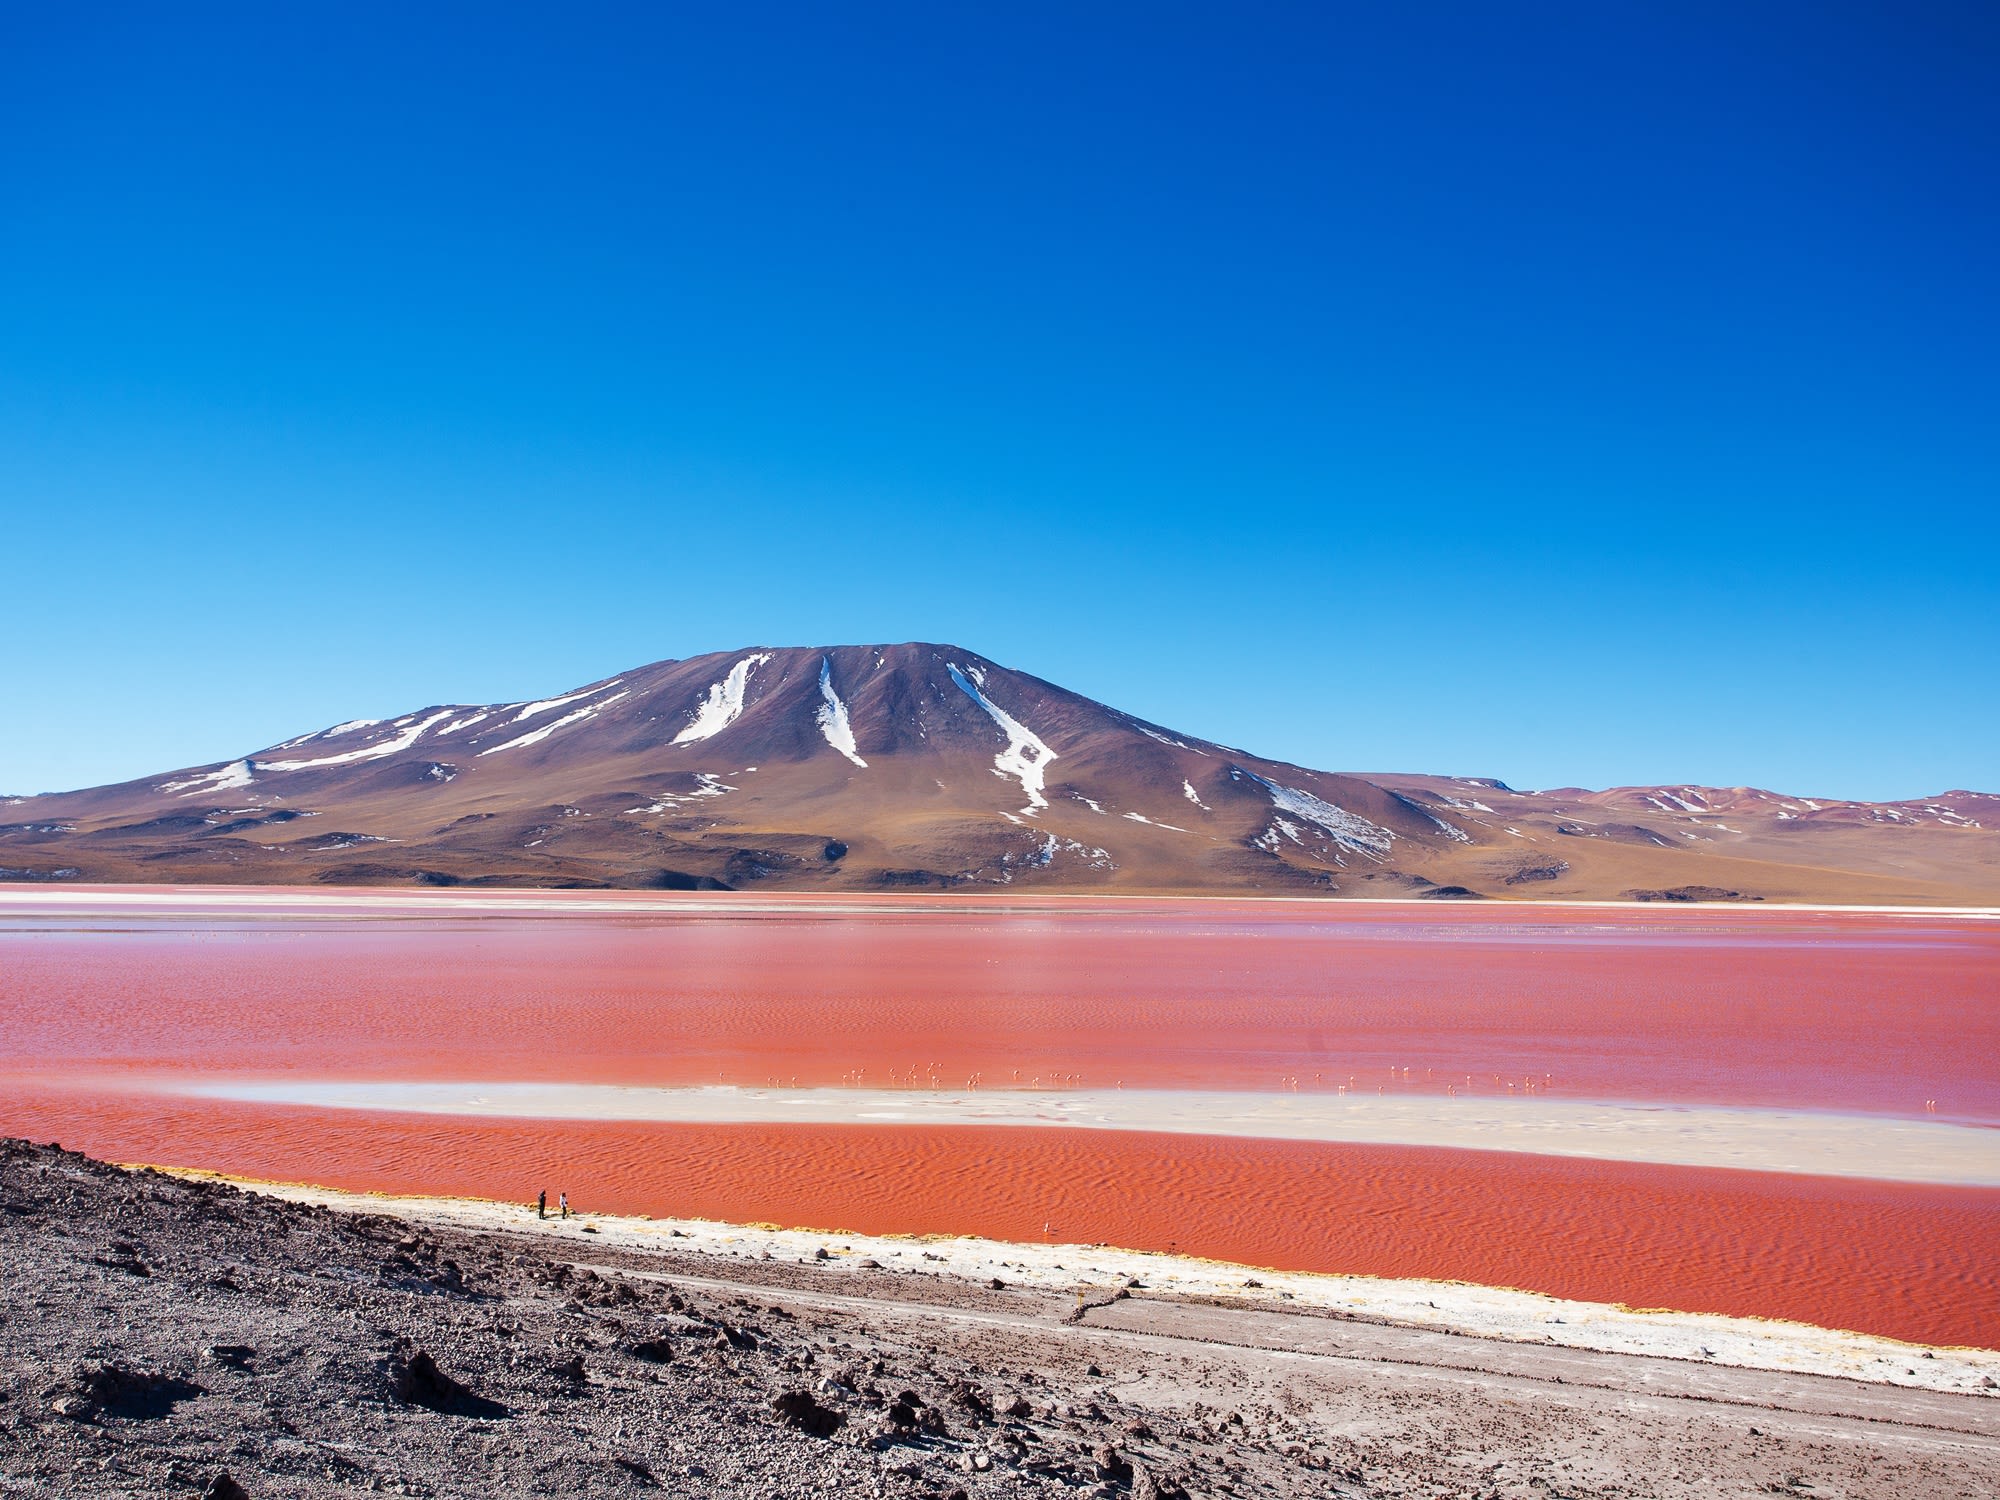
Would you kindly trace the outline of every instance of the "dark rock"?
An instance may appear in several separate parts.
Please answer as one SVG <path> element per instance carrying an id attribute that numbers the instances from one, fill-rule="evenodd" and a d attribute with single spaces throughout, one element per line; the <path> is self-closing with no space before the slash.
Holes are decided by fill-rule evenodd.
<path id="1" fill-rule="evenodd" d="M 212 1363 L 239 1370 L 247 1370 L 256 1352 L 251 1346 L 234 1344 L 208 1346 L 203 1351 L 203 1357 Z"/>
<path id="2" fill-rule="evenodd" d="M 654 1337 L 640 1340 L 629 1346 L 627 1352 L 634 1357 L 652 1363 L 669 1363 L 674 1358 L 671 1341 L 664 1337 Z"/>
<path id="3" fill-rule="evenodd" d="M 442 1413 L 486 1419 L 505 1417 L 509 1412 L 500 1404 L 480 1396 L 441 1370 L 427 1351 L 419 1350 L 412 1356 L 396 1364 L 392 1372 L 391 1389 L 398 1400 Z"/>
<path id="4" fill-rule="evenodd" d="M 644 888 L 685 891 L 726 891 L 732 888 L 725 883 L 710 876 L 694 874 L 673 869 L 661 869 L 654 875 L 640 879 L 634 883 Z"/>
<path id="5" fill-rule="evenodd" d="M 889 869 L 881 872 L 877 878 L 879 884 L 888 888 L 948 888 L 959 883 L 956 877 L 927 869 Z"/>
<path id="6" fill-rule="evenodd" d="M 612 1462 L 645 1484 L 660 1487 L 661 1483 L 652 1468 L 642 1461 L 624 1455 L 614 1455 Z"/>
<path id="7" fill-rule="evenodd" d="M 151 1277 L 153 1269 L 140 1258 L 138 1247 L 126 1241 L 114 1240 L 105 1252 L 92 1257 L 94 1264 L 140 1277 Z"/>
<path id="8" fill-rule="evenodd" d="M 892 1427 L 913 1432 L 918 1430 L 940 1435 L 946 1430 L 941 1416 L 913 1391 L 904 1390 L 895 1397 L 884 1414 L 885 1419 Z"/>
<path id="9" fill-rule="evenodd" d="M 953 1386 L 949 1396 L 953 1404 L 981 1418 L 990 1418 L 992 1414 L 991 1404 L 983 1392 L 969 1383 L 959 1382 Z"/>
<path id="10" fill-rule="evenodd" d="M 1132 1500 L 1190 1500 L 1189 1491 L 1164 1476 L 1156 1475 L 1142 1465 L 1134 1464 L 1131 1488 Z"/>
<path id="11" fill-rule="evenodd" d="M 249 1495 L 245 1488 L 226 1471 L 218 1471 L 202 1491 L 202 1500 L 249 1500 Z"/>
<path id="12" fill-rule="evenodd" d="M 1504 883 L 1511 885 L 1557 880 L 1571 869 L 1568 861 L 1556 860 L 1551 862 L 1526 864 L 1505 877 Z"/>
<path id="13" fill-rule="evenodd" d="M 178 1402 L 203 1394 L 203 1388 L 186 1379 L 101 1360 L 86 1360 L 78 1366 L 70 1382 L 70 1401 L 81 1410 L 73 1414 L 94 1414 L 149 1420 L 165 1417 Z"/>
<path id="14" fill-rule="evenodd" d="M 1107 1444 L 1099 1446 L 1093 1453 L 1098 1479 L 1115 1484 L 1129 1484 L 1134 1476 L 1133 1466 L 1113 1447 Z"/>
<path id="15" fill-rule="evenodd" d="M 820 1404 L 809 1391 L 792 1390 L 780 1394 L 773 1403 L 774 1410 L 781 1421 L 787 1425 L 817 1437 L 831 1437 L 846 1421 L 846 1414 Z"/>
<path id="16" fill-rule="evenodd" d="M 1663 889 L 1629 889 L 1621 893 L 1625 899 L 1643 902 L 1734 902 L 1759 899 L 1734 890 L 1704 885 L 1688 885 Z"/>

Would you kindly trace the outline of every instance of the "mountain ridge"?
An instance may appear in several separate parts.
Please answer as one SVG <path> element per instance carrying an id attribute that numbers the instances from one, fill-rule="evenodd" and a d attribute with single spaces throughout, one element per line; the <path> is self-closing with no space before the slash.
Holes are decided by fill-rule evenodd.
<path id="1" fill-rule="evenodd" d="M 759 646 L 643 665 L 545 698 L 495 704 L 434 703 L 392 719 L 350 719 L 234 758 L 98 787 L 0 801 L 0 880 L 241 883 L 384 883 L 861 889 L 1025 888 L 1368 896 L 1791 899 L 1974 905 L 2000 899 L 2000 797 L 1963 790 L 1895 803 L 1833 802 L 1754 789 L 1674 786 L 1518 792 L 1491 778 L 1323 771 L 1250 753 L 1140 718 L 955 645 L 910 641 L 893 645 Z"/>

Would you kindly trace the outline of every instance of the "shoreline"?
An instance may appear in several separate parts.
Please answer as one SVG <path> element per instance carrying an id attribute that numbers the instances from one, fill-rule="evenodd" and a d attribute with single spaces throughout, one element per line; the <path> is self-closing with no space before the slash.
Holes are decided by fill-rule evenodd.
<path id="1" fill-rule="evenodd" d="M 1017 909 L 1074 904 L 1167 904 L 1206 903 L 1311 909 L 1388 908 L 1419 910 L 1668 913 L 1772 912 L 1792 914 L 1938 917 L 1977 921 L 2000 921 L 2000 906 L 1841 904 L 1809 902 L 1660 902 L 1493 897 L 1474 901 L 1444 901 L 1414 897 L 1270 895 L 1233 892 L 1036 891 L 1011 894 L 998 890 L 925 893 L 825 892 L 686 892 L 612 888 L 583 890 L 536 886 L 425 888 L 397 885 L 316 886 L 267 884 L 220 886 L 162 884 L 145 886 L 0 882 L 0 912 L 19 896 L 25 906 L 106 905 L 121 903 L 212 905 L 433 906 L 501 910 L 695 911 L 767 908 L 772 910 L 855 909 L 922 911 L 961 909 L 981 904 Z"/>
<path id="2" fill-rule="evenodd" d="M 1119 1131 L 1264 1140 L 1438 1148 L 1954 1186 L 2000 1187 L 2000 1129 L 1938 1120 L 1842 1112 L 1519 1097 L 1383 1097 L 1316 1090 L 1299 1093 L 1149 1089 L 901 1089 L 854 1087 L 646 1086 L 588 1083 L 405 1080 L 197 1079 L 118 1079 L 115 1083 L 179 1097 L 383 1113 L 413 1113 L 460 1118 L 720 1124 L 878 1125 L 884 1127 L 990 1126 Z"/>
<path id="3" fill-rule="evenodd" d="M 173 1167 L 153 1169 L 180 1179 L 223 1182 L 281 1200 L 353 1213 L 375 1213 L 460 1231 L 534 1235 L 577 1247 L 578 1255 L 653 1251 L 712 1258 L 721 1264 L 791 1262 L 824 1269 L 832 1292 L 842 1270 L 862 1269 L 938 1277 L 975 1285 L 999 1282 L 1049 1293 L 1075 1293 L 1079 1307 L 1121 1300 L 1120 1290 L 1142 1289 L 1147 1297 L 1365 1322 L 1505 1344 L 1532 1344 L 1774 1373 L 1822 1376 L 1959 1395 L 2000 1394 L 2000 1349 L 1924 1344 L 1798 1322 L 1587 1302 L 1477 1283 L 1281 1271 L 1198 1257 L 1095 1245 L 1019 1243 L 968 1236 L 864 1235 L 835 1230 L 575 1212 L 570 1220 L 538 1219 L 532 1205 L 485 1199 L 353 1192 Z"/>
<path id="4" fill-rule="evenodd" d="M 1300 1494 L 1710 1500 L 1715 1494 L 1867 1494 L 1875 1500 L 1976 1500 L 2000 1484 L 2000 1381 L 1981 1373 L 1995 1353 L 1870 1342 L 1875 1359 L 1841 1371 L 1824 1350 L 1855 1343 L 1816 1329 L 1532 1303 L 1550 1322 L 1482 1337 L 1437 1319 L 1522 1298 L 1450 1283 L 1355 1286 L 1346 1301 L 1237 1266 L 1137 1258 L 1088 1246 L 1026 1247 L 943 1238 L 874 1241 L 734 1226 L 536 1218 L 520 1205 L 324 1193 L 138 1169 L 11 1137 L 0 1142 L 7 1314 L 0 1331 L 0 1492 L 125 1500 L 250 1493 L 285 1500 L 371 1491 L 462 1500 L 531 1493 L 569 1500 L 656 1493 L 736 1500 L 835 1494 L 888 1500 L 1285 1499 Z M 1631 1325 L 1655 1335 L 1639 1353 L 1598 1352 L 1603 1327 Z M 1820 1363 L 1759 1369 L 1744 1357 L 1743 1341 Z M 1687 1358 L 1660 1344 L 1661 1328 L 1705 1341 Z M 1002 1256 L 1000 1275 L 981 1281 L 976 1253 Z"/>

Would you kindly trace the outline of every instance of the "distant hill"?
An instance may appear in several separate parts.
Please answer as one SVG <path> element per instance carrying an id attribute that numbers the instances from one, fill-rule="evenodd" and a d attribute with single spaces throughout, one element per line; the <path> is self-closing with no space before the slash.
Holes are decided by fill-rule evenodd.
<path id="1" fill-rule="evenodd" d="M 1148 722 L 957 647 L 910 645 L 754 649 L 653 664 L 535 702 L 432 705 L 388 721 L 353 720 L 231 759 L 112 786 L 0 801 L 0 881 L 383 884 L 882 890 L 1022 889 L 1397 896 L 1796 900 L 1934 904 L 2000 904 L 2000 796 L 1962 791 L 1901 803 L 1830 802 L 1743 788 L 1665 787 L 1519 792 L 1485 779 L 1323 772 L 1270 760 Z"/>

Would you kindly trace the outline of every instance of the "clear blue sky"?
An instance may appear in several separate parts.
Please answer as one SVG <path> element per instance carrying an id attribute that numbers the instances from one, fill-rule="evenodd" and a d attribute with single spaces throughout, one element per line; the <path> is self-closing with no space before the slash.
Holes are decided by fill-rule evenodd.
<path id="1" fill-rule="evenodd" d="M 443 701 L 530 697 L 652 660 L 750 644 L 946 639 L 1183 729 L 1320 767 L 1488 773 L 1527 787 L 1685 780 L 1881 798 L 2000 783 L 2000 15 L 1992 3 L 945 6 L 47 5 L 0 1 L 0 791 L 57 789 L 226 757 L 329 722 Z"/>

